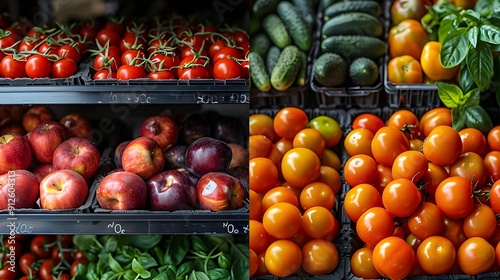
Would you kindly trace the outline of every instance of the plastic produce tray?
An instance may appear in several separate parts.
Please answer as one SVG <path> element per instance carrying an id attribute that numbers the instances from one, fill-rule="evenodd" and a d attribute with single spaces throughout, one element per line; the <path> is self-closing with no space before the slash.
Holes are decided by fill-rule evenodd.
<path id="1" fill-rule="evenodd" d="M 344 181 L 342 185 L 341 196 L 342 201 L 341 206 L 341 221 L 342 229 L 344 234 L 343 237 L 341 250 L 345 253 L 343 256 L 345 263 L 345 279 L 354 280 L 359 280 L 363 279 L 353 275 L 350 263 L 350 258 L 355 251 L 363 246 L 363 243 L 356 234 L 356 228 L 355 223 L 351 221 L 344 211 L 343 200 L 346 194 L 350 189 L 351 187 Z M 381 117 L 383 121 L 386 121 L 392 114 L 398 110 L 405 109 L 411 110 L 419 118 L 426 112 L 435 107 L 403 108 L 384 107 L 369 110 L 355 109 L 348 110 L 348 114 L 352 120 L 357 116 L 363 113 L 372 113 Z M 441 280 L 468 279 L 500 279 L 500 272 L 496 271 L 497 272 L 488 272 L 473 276 L 461 274 L 450 274 L 435 276 L 423 276 L 408 278 L 414 280 L 430 280 L 434 279 Z M 485 109 L 492 119 L 494 125 L 500 125 L 500 117 L 499 119 L 500 109 L 489 107 Z M 345 150 L 343 150 L 343 163 L 347 160 L 349 156 Z M 347 133 L 353 128 L 349 127 Z"/>
<path id="2" fill-rule="evenodd" d="M 85 67 L 84 63 L 79 63 L 78 70 L 75 74 L 67 78 L 37 78 L 33 79 L 29 78 L 18 78 L 14 79 L 6 78 L 0 78 L 0 87 L 3 86 L 43 86 L 47 85 L 54 86 L 64 86 L 81 85 L 82 83 L 81 76 L 84 71 Z"/>

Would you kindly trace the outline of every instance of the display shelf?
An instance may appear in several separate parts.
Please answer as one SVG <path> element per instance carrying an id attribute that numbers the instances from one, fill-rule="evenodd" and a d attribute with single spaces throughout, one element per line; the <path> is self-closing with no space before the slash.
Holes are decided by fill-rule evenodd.
<path id="1" fill-rule="evenodd" d="M 0 234 L 9 234 L 12 230 L 17 234 L 246 234 L 248 231 L 248 213 L 219 213 L 208 212 L 204 213 L 163 213 L 133 214 L 42 214 L 26 214 L 0 215 Z"/>
<path id="2" fill-rule="evenodd" d="M 211 84 L 203 83 L 196 83 L 192 82 L 188 84 L 173 83 L 169 85 L 157 85 L 153 84 L 143 85 L 114 85 L 92 86 L 12 86 L 0 87 L 0 103 L 5 104 L 102 104 L 118 103 L 141 104 L 240 104 L 249 103 L 249 96 L 248 87 L 245 82 L 230 84 L 232 83 L 215 83 Z"/>

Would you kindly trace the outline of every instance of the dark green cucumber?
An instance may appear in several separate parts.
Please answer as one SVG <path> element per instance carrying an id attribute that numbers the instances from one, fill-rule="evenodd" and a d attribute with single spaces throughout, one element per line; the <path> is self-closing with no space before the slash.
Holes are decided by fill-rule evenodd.
<path id="1" fill-rule="evenodd" d="M 271 74 L 276 64 L 281 53 L 281 49 L 279 47 L 272 45 L 269 49 L 266 56 L 266 67 L 269 74 Z"/>
<path id="2" fill-rule="evenodd" d="M 264 92 L 268 92 L 271 88 L 270 78 L 268 73 L 266 70 L 264 60 L 261 55 L 255 52 L 251 51 L 249 54 L 249 61 L 251 66 L 250 69 L 251 82 L 255 87 Z"/>
<path id="3" fill-rule="evenodd" d="M 335 3 L 343 1 L 341 0 L 320 0 L 321 4 L 323 8 L 324 11 L 327 7 L 328 7 Z"/>
<path id="4" fill-rule="evenodd" d="M 313 71 L 314 79 L 320 84 L 327 87 L 332 87 L 341 85 L 346 79 L 347 75 L 348 65 L 344 58 L 337 54 L 333 53 L 324 53 L 318 57 L 314 63 L 313 67 Z"/>
<path id="5" fill-rule="evenodd" d="M 316 6 L 313 5 L 312 1 L 308 0 L 292 0 L 292 3 L 297 7 L 303 18 L 307 24 L 311 32 L 314 28 L 316 23 Z"/>
<path id="6" fill-rule="evenodd" d="M 251 38 L 250 45 L 250 49 L 254 52 L 256 52 L 263 57 L 265 56 L 269 48 L 272 44 L 271 40 L 265 32 L 261 32 L 256 34 Z"/>
<path id="7" fill-rule="evenodd" d="M 308 52 L 312 44 L 313 40 L 313 35 L 307 24 L 300 14 L 299 11 L 295 5 L 288 1 L 281 1 L 278 5 L 276 10 L 278 14 L 283 21 L 287 30 L 291 37 L 294 44 L 302 50 Z"/>
<path id="8" fill-rule="evenodd" d="M 271 74 L 271 84 L 273 88 L 279 91 L 284 91 L 290 87 L 294 82 L 300 69 L 301 65 L 300 50 L 296 45 L 290 45 L 285 47 L 282 51 L 274 68 Z"/>
<path id="9" fill-rule="evenodd" d="M 337 53 L 341 55 L 347 59 L 351 59 L 359 57 L 367 57 L 373 59 L 379 58 L 385 54 L 386 46 L 385 42 L 378 38 L 368 36 L 356 35 L 340 35 L 338 36 L 333 36 L 323 39 L 321 43 L 321 48 L 322 52 L 330 52 Z"/>
<path id="10" fill-rule="evenodd" d="M 262 27 L 269 37 L 273 43 L 281 49 L 288 45 L 292 44 L 292 40 L 290 36 L 287 31 L 283 22 L 279 16 L 273 13 L 271 13 L 264 18 L 262 23 Z"/>
<path id="11" fill-rule="evenodd" d="M 377 63 L 371 59 L 364 57 L 360 57 L 353 60 L 349 66 L 349 76 L 354 86 L 369 86 L 375 83 L 379 77 L 379 69 Z"/>
<path id="12" fill-rule="evenodd" d="M 359 12 L 351 12 L 338 15 L 332 18 L 325 22 L 322 28 L 322 37 L 325 38 L 332 36 L 341 35 L 364 35 L 376 37 L 380 37 L 383 33 L 383 25 L 381 21 L 376 17 L 367 13 Z"/>
<path id="13" fill-rule="evenodd" d="M 305 52 L 301 51 L 300 52 L 301 66 L 297 75 L 296 82 L 297 86 L 301 87 L 302 86 L 306 85 L 307 81 L 307 55 Z"/>
<path id="14" fill-rule="evenodd" d="M 378 2 L 370 0 L 369 1 L 363 0 L 359 0 L 355 1 L 344 1 L 335 3 L 326 8 L 324 12 L 323 19 L 324 21 L 328 21 L 330 19 L 334 17 L 345 13 L 356 12 L 362 12 L 370 14 L 374 16 L 379 17 L 382 11 L 381 6 Z"/>
<path id="15" fill-rule="evenodd" d="M 253 14 L 257 16 L 263 16 L 274 11 L 280 0 L 255 0 L 253 1 L 252 10 Z"/>

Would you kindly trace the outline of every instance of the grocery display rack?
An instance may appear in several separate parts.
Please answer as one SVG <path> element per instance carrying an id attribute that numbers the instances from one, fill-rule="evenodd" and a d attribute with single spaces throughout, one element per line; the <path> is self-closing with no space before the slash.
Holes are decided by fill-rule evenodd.
<path id="1" fill-rule="evenodd" d="M 77 74 L 67 79 L 0 79 L 0 105 L 23 105 L 30 106 L 38 104 L 53 106 L 62 105 L 82 111 L 88 111 L 97 119 L 102 110 L 113 111 L 114 104 L 132 108 L 141 114 L 147 113 L 151 105 L 157 107 L 163 105 L 168 109 L 186 105 L 187 109 L 209 107 L 222 113 L 226 110 L 233 110 L 246 119 L 249 101 L 249 79 L 219 80 L 209 79 L 154 81 L 147 79 L 124 81 L 113 80 L 104 82 L 86 81 L 81 74 L 86 72 L 81 68 L 90 66 L 82 64 Z M 206 210 L 156 211 L 132 211 L 94 212 L 90 210 L 95 197 L 95 190 L 101 176 L 109 171 L 108 164 L 113 155 L 114 146 L 109 145 L 101 157 L 101 165 L 93 182 L 89 187 L 89 196 L 85 204 L 80 208 L 67 211 L 51 211 L 39 209 L 20 209 L 11 215 L 6 211 L 0 211 L 0 234 L 8 234 L 12 232 L 19 234 L 246 234 L 248 230 L 248 205 L 238 210 L 233 210 L 214 212 Z M 41 0 L 35 2 L 39 11 L 47 11 L 51 1 Z M 125 4 L 118 1 L 105 1 L 117 4 Z M 111 104 L 107 110 L 105 104 Z M 242 1 L 237 5 L 245 5 Z"/>

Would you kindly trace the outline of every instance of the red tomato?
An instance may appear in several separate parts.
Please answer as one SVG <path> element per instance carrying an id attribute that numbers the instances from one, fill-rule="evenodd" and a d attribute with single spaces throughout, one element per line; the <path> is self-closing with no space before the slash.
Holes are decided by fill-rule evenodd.
<path id="1" fill-rule="evenodd" d="M 372 257 L 374 266 L 382 276 L 392 279 L 403 279 L 412 271 L 415 263 L 415 255 L 411 247 L 401 238 L 390 236 L 380 241 L 374 248 Z"/>
<path id="2" fill-rule="evenodd" d="M 495 182 L 500 179 L 500 151 L 490 151 L 484 156 L 483 161 L 484 165 L 486 168 L 488 172 L 487 177 L 489 182 Z"/>
<path id="3" fill-rule="evenodd" d="M 359 218 L 356 224 L 356 232 L 361 240 L 369 246 L 374 247 L 383 239 L 392 235 L 394 231 L 394 222 L 393 217 L 385 208 L 379 207 L 372 207 L 363 213 Z"/>
<path id="4" fill-rule="evenodd" d="M 145 58 L 144 53 L 142 50 L 134 49 L 130 49 L 123 52 L 122 51 L 121 60 L 121 65 L 128 65 L 139 66 L 143 62 Z"/>
<path id="5" fill-rule="evenodd" d="M 52 64 L 52 68 L 51 72 L 53 77 L 56 78 L 67 78 L 71 76 L 76 74 L 78 69 L 76 62 L 69 58 L 62 58 Z"/>
<path id="6" fill-rule="evenodd" d="M 35 262 L 35 258 L 34 254 L 30 252 L 27 252 L 20 256 L 19 263 L 20 269 L 24 274 L 25 275 L 38 275 L 38 271 L 35 267 L 34 269 L 33 263 Z"/>
<path id="7" fill-rule="evenodd" d="M 500 151 L 500 126 L 494 126 L 489 132 L 487 136 L 487 142 L 490 149 L 491 150 L 496 151 Z"/>
<path id="8" fill-rule="evenodd" d="M 170 71 L 166 70 L 161 70 L 163 71 L 154 72 L 150 72 L 147 77 L 152 80 L 168 80 L 175 79 L 175 78 L 174 74 Z"/>
<path id="9" fill-rule="evenodd" d="M 36 54 L 29 57 L 26 63 L 25 67 L 26 73 L 29 77 L 33 79 L 36 78 L 46 78 L 50 76 L 51 72 L 51 63 L 45 56 Z"/>
<path id="10" fill-rule="evenodd" d="M 442 213 L 438 207 L 434 204 L 429 202 L 423 202 L 408 218 L 407 226 L 410 232 L 418 239 L 423 240 L 431 236 L 436 235 L 440 233 L 444 226 L 444 217 Z"/>
<path id="11" fill-rule="evenodd" d="M 454 219 L 444 216 L 444 219 L 443 228 L 440 234 L 439 235 L 444 237 L 451 241 L 455 247 L 455 248 L 459 248 L 462 243 L 466 240 L 467 240 L 467 237 L 464 232 L 463 227 L 463 220 L 461 219 Z"/>
<path id="12" fill-rule="evenodd" d="M 462 142 L 459 134 L 451 127 L 442 125 L 434 128 L 427 137 L 423 145 L 423 153 L 428 160 L 436 164 L 444 167 L 453 164 L 457 160 L 460 155 L 462 148 Z"/>
<path id="13" fill-rule="evenodd" d="M 362 154 L 358 154 L 348 159 L 344 166 L 344 177 L 346 182 L 352 187 L 361 184 L 366 183 L 370 184 L 373 183 L 376 177 L 378 167 L 376 162 L 372 157 Z"/>
<path id="14" fill-rule="evenodd" d="M 500 180 L 496 180 L 498 181 L 495 181 L 491 188 L 490 193 L 490 197 L 489 199 L 492 210 L 497 214 L 500 214 Z"/>
<path id="15" fill-rule="evenodd" d="M 111 72 L 107 69 L 102 69 L 100 70 L 99 70 L 94 74 L 93 79 L 95 80 L 112 79 L 116 79 L 116 74 L 115 72 Z"/>
<path id="16" fill-rule="evenodd" d="M 218 40 L 220 41 L 216 41 L 210 45 L 209 50 L 209 57 L 213 60 L 214 57 L 217 52 L 226 47 L 227 47 L 226 41 L 222 40 Z"/>
<path id="17" fill-rule="evenodd" d="M 205 59 L 199 58 L 195 58 L 192 56 L 186 56 L 180 61 L 178 71 L 178 78 L 182 80 L 199 79 L 207 79 L 210 77 L 208 69 L 204 66 L 206 62 Z"/>
<path id="18" fill-rule="evenodd" d="M 61 58 L 66 58 L 71 59 L 77 63 L 81 60 L 81 58 L 80 51 L 70 45 L 62 45 L 58 50 L 58 56 Z"/>
<path id="19" fill-rule="evenodd" d="M 150 58 L 152 65 L 151 64 L 147 66 L 149 72 L 155 72 L 161 70 L 167 70 L 172 71 L 172 72 L 175 76 L 177 73 L 173 67 L 178 66 L 180 62 L 180 59 L 178 55 L 172 54 L 165 55 L 160 53 L 155 53 L 157 54 L 153 54 Z"/>
<path id="20" fill-rule="evenodd" d="M 424 193 L 431 195 L 429 196 L 434 196 L 435 194 L 436 189 L 441 182 L 445 179 L 449 177 L 449 175 L 446 169 L 445 168 L 430 162 L 428 164 L 428 168 L 422 179 L 422 185 L 424 185 L 424 190 L 423 188 Z"/>
<path id="21" fill-rule="evenodd" d="M 408 139 L 421 138 L 421 134 L 419 126 L 419 121 L 416 115 L 412 111 L 404 109 L 402 109 L 393 113 L 387 121 L 387 126 L 393 127 L 403 132 Z"/>
<path id="22" fill-rule="evenodd" d="M 223 58 L 231 58 L 242 59 L 244 58 L 240 50 L 230 47 L 224 47 L 215 53 L 215 54 L 212 59 L 213 63 L 216 64 L 217 62 L 218 61 Z"/>
<path id="23" fill-rule="evenodd" d="M 374 158 L 377 162 L 386 166 L 391 166 L 398 155 L 405 151 L 410 150 L 410 145 L 408 140 L 402 132 L 395 128 L 387 126 L 379 129 L 375 135 L 373 139 L 371 144 L 371 148 Z"/>
<path id="24" fill-rule="evenodd" d="M 354 119 L 352 123 L 352 127 L 353 129 L 360 128 L 365 128 L 369 130 L 374 134 L 381 128 L 385 126 L 384 122 L 381 118 L 374 114 L 368 113 L 364 113 L 359 115 Z"/>
<path id="25" fill-rule="evenodd" d="M 465 128 L 458 131 L 462 141 L 462 149 L 461 153 L 472 152 L 476 153 L 481 157 L 485 155 L 486 151 L 486 138 L 481 131 L 475 128 Z"/>
<path id="26" fill-rule="evenodd" d="M 143 68 L 138 66 L 126 65 L 122 65 L 118 70 L 116 76 L 118 80 L 129 80 L 134 79 L 145 78 L 146 74 Z"/>
<path id="27" fill-rule="evenodd" d="M 134 35 L 124 36 L 121 40 L 119 44 L 120 51 L 123 53 L 127 51 L 128 50 L 139 50 L 144 51 L 146 44 L 145 40 L 141 37 L 138 37 Z"/>
<path id="28" fill-rule="evenodd" d="M 442 181 L 436 189 L 435 196 L 436 204 L 443 213 L 445 215 L 451 218 L 458 219 L 463 218 L 470 214 L 474 208 L 474 202 L 472 194 L 473 187 L 470 180 L 457 176 L 453 176 Z"/>
<path id="29" fill-rule="evenodd" d="M 103 29 L 97 33 L 96 38 L 96 39 L 100 46 L 105 46 L 107 42 L 110 46 L 118 46 L 120 45 L 121 37 L 119 33 L 114 30 L 108 29 Z"/>
<path id="30" fill-rule="evenodd" d="M 396 217 L 400 217 L 402 218 L 410 216 L 417 208 L 420 204 L 422 199 L 421 193 L 414 183 L 407 179 L 402 178 L 398 179 L 395 179 L 388 184 L 384 189 L 382 196 L 382 201 L 384 206 L 389 213 Z"/>
<path id="31" fill-rule="evenodd" d="M 116 48 L 111 48 L 111 46 L 108 50 L 103 53 L 98 54 L 94 59 L 93 64 L 93 68 L 97 70 L 108 69 L 112 71 L 112 72 L 116 72 L 121 65 L 121 56 L 118 49 Z"/>
<path id="32" fill-rule="evenodd" d="M 1 60 L 0 65 L 0 73 L 3 78 L 9 78 L 13 79 L 18 78 L 22 78 L 27 76 L 25 68 L 26 61 L 24 60 L 18 60 L 14 59 L 12 55 L 7 55 Z"/>
<path id="33" fill-rule="evenodd" d="M 215 79 L 225 80 L 228 79 L 233 79 L 242 78 L 243 74 L 243 70 L 240 64 L 233 59 L 229 58 L 220 58 L 214 65 L 213 74 Z"/>

